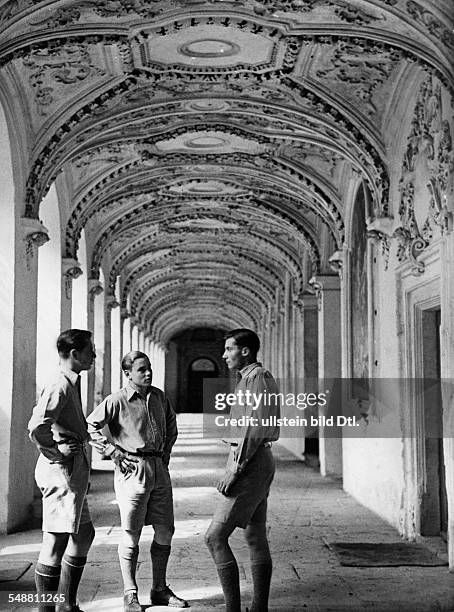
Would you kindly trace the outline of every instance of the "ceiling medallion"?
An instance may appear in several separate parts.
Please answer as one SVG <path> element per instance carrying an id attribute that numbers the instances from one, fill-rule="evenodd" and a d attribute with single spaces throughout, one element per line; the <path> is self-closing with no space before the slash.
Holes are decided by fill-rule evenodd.
<path id="1" fill-rule="evenodd" d="M 178 49 L 180 53 L 188 57 L 208 59 L 212 58 L 229 57 L 238 54 L 241 50 L 237 44 L 225 40 L 208 38 L 206 39 L 200 39 L 182 44 Z"/>
<path id="2" fill-rule="evenodd" d="M 229 142 L 226 139 L 218 137 L 206 136 L 201 136 L 199 137 L 192 138 L 184 142 L 186 147 L 200 149 L 210 149 L 223 146 Z"/>

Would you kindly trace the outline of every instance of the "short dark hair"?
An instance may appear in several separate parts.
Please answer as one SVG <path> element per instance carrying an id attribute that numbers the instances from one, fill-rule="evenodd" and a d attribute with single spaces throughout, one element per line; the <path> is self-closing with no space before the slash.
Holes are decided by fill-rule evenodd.
<path id="1" fill-rule="evenodd" d="M 131 370 L 133 365 L 134 361 L 141 358 L 145 358 L 151 363 L 148 355 L 140 351 L 135 350 L 127 353 L 123 358 L 121 364 L 122 370 L 125 372 Z"/>
<path id="2" fill-rule="evenodd" d="M 224 337 L 225 340 L 229 338 L 234 338 L 236 345 L 241 348 L 248 347 L 253 356 L 256 356 L 260 348 L 260 342 L 259 338 L 255 332 L 249 329 L 245 328 L 238 328 L 226 333 Z"/>
<path id="3" fill-rule="evenodd" d="M 87 330 L 73 329 L 69 329 L 62 332 L 58 337 L 56 345 L 58 353 L 61 357 L 68 358 L 72 349 L 73 350 L 81 351 L 86 347 L 92 336 L 91 332 Z"/>

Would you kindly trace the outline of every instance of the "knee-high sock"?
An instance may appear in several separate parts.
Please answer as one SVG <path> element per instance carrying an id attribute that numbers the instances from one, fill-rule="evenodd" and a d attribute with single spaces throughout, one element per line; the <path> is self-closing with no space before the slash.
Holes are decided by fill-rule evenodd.
<path id="1" fill-rule="evenodd" d="M 65 554 L 62 561 L 62 568 L 58 592 L 65 596 L 65 602 L 72 605 L 76 605 L 77 601 L 77 591 L 86 562 L 87 558 L 86 556 L 73 556 Z"/>
<path id="2" fill-rule="evenodd" d="M 39 595 L 51 592 L 57 592 L 59 584 L 61 570 L 61 566 L 51 566 L 38 562 L 35 569 L 35 582 L 38 595 Z M 39 612 L 55 612 L 55 604 L 39 603 L 38 608 Z"/>
<path id="3" fill-rule="evenodd" d="M 129 546 L 121 542 L 120 543 L 118 549 L 118 553 L 125 592 L 133 590 L 137 591 L 136 575 L 137 563 L 139 551 L 139 546 Z"/>
<path id="4" fill-rule="evenodd" d="M 234 559 L 224 563 L 215 565 L 218 573 L 225 599 L 226 612 L 241 612 L 241 604 L 239 578 L 239 573 L 238 566 L 235 559 Z"/>
<path id="5" fill-rule="evenodd" d="M 251 571 L 253 583 L 253 600 L 250 612 L 268 612 L 268 602 L 271 578 L 272 574 L 272 563 L 270 558 L 269 561 L 259 561 L 251 564 Z"/>
<path id="6" fill-rule="evenodd" d="M 153 540 L 150 549 L 152 563 L 153 581 L 152 588 L 156 590 L 163 590 L 166 586 L 166 573 L 168 561 L 170 555 L 171 547 L 170 545 L 162 545 Z"/>

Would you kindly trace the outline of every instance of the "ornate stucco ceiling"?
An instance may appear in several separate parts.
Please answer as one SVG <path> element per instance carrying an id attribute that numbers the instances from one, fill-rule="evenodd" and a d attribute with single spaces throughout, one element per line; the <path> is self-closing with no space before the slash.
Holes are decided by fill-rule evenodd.
<path id="1" fill-rule="evenodd" d="M 390 107 L 408 75 L 419 70 L 450 87 L 453 81 L 452 56 L 454 44 L 451 0 L 206 0 L 3 0 L 0 4 L 0 87 L 14 137 L 23 185 L 24 216 L 38 219 L 40 202 L 54 179 L 69 206 L 62 228 L 64 257 L 76 258 L 81 230 L 85 231 L 89 252 L 89 276 L 96 279 L 102 266 L 108 295 L 117 292 L 124 309 L 129 302 L 132 316 L 163 342 L 187 326 L 259 325 L 268 304 L 284 293 L 284 278 L 291 275 L 294 297 L 303 291 L 311 274 L 327 271 L 329 256 L 341 247 L 344 239 L 344 195 L 346 179 L 354 173 L 368 181 L 376 217 L 388 212 L 389 172 L 385 140 Z"/>

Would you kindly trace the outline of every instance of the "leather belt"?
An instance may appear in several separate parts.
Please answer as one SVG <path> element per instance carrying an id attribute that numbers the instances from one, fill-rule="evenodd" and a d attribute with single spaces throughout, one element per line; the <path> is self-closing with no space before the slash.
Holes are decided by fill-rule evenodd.
<path id="1" fill-rule="evenodd" d="M 273 446 L 271 441 L 266 441 L 261 444 L 260 444 L 259 448 L 262 447 L 268 448 Z M 238 443 L 234 442 L 230 442 L 230 445 L 233 447 L 237 447 L 238 445 Z"/>
<path id="2" fill-rule="evenodd" d="M 163 453 L 162 451 L 140 451 L 138 450 L 134 452 L 133 451 L 129 451 L 116 444 L 115 443 L 115 447 L 119 450 L 125 453 L 133 456 L 146 457 L 161 457 L 162 459 Z"/>

